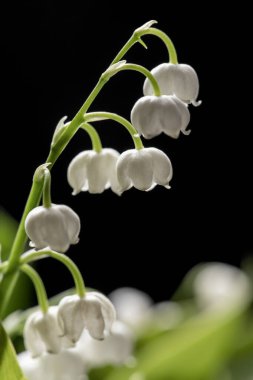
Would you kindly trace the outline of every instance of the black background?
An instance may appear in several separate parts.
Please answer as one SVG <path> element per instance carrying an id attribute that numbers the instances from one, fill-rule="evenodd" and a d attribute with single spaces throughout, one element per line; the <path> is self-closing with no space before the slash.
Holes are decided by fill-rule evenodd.
<path id="1" fill-rule="evenodd" d="M 170 156 L 175 171 L 171 191 L 158 187 L 147 194 L 133 189 L 118 197 L 109 191 L 101 195 L 80 194 L 76 197 L 71 197 L 71 190 L 66 181 L 66 171 L 69 161 L 81 150 L 90 148 L 89 138 L 82 131 L 76 135 L 53 170 L 52 189 L 54 203 L 66 203 L 79 213 L 82 221 L 81 239 L 78 246 L 71 248 L 69 254 L 82 270 L 87 284 L 107 293 L 118 286 L 135 286 L 147 291 L 157 300 L 168 298 L 176 288 L 184 275 L 192 266 L 201 261 L 222 261 L 239 265 L 242 259 L 252 252 L 252 169 L 251 108 L 245 88 L 250 90 L 251 64 L 247 60 L 247 52 L 250 47 L 246 41 L 250 26 L 246 20 L 247 11 L 242 4 L 220 9 L 219 4 L 202 2 L 200 6 L 192 2 L 167 2 L 157 1 L 150 5 L 138 3 L 139 10 L 132 2 L 70 2 L 66 5 L 52 1 L 21 1 L 18 6 L 13 4 L 1 11 L 1 124 L 0 147 L 1 177 L 0 187 L 1 203 L 16 218 L 20 218 L 29 189 L 34 169 L 45 160 L 54 128 L 61 117 L 67 115 L 72 118 L 95 84 L 98 78 L 136 27 L 151 19 L 159 20 L 158 27 L 170 35 L 178 51 L 179 61 L 193 66 L 199 74 L 201 107 L 191 109 L 190 136 L 181 136 L 177 141 L 164 136 L 147 141 L 146 145 L 161 148 Z M 124 72 L 112 79 L 95 101 L 91 109 L 116 112 L 128 118 L 133 104 L 142 94 L 143 78 L 136 73 Z M 150 69 L 167 59 L 166 49 L 156 37 L 146 37 L 145 41 L 149 47 L 148 51 L 138 44 L 127 54 L 127 61 L 143 64 Z M 48 260 L 39 265 L 51 295 L 73 284 L 66 271 L 56 263 Z M 123 128 L 113 123 L 96 123 L 105 146 L 111 146 L 121 151 L 132 147 L 131 140 Z"/>

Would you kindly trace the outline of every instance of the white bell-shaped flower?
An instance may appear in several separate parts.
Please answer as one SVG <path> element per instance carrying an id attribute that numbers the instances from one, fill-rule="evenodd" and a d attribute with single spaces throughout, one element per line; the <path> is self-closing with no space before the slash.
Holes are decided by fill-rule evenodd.
<path id="1" fill-rule="evenodd" d="M 191 132 L 186 130 L 190 120 L 190 114 L 187 105 L 175 96 L 161 95 L 163 96 L 145 96 L 139 99 L 135 104 L 131 112 L 131 121 L 136 130 L 147 139 L 155 137 L 163 132 L 167 135 L 173 138 L 179 138 L 180 131 L 184 134 L 188 135 Z"/>
<path id="2" fill-rule="evenodd" d="M 126 363 L 131 357 L 133 352 L 134 338 L 132 332 L 127 325 L 119 321 L 115 321 L 112 326 L 111 333 L 107 335 L 103 341 L 99 341 L 91 338 L 87 331 L 84 331 L 81 337 L 76 346 L 76 348 L 83 356 L 83 358 L 89 368 L 106 365 L 117 365 Z"/>
<path id="3" fill-rule="evenodd" d="M 110 330 L 112 325 L 116 318 L 116 313 L 113 305 L 105 296 L 97 292 L 89 292 L 82 299 L 77 295 L 68 296 L 62 299 L 59 304 L 58 315 L 58 320 L 62 330 L 62 334 L 72 341 L 74 343 L 78 341 L 84 329 L 87 329 L 91 337 L 100 340 L 104 339 L 104 334 Z"/>
<path id="4" fill-rule="evenodd" d="M 184 102 L 191 103 L 196 106 L 202 103 L 196 101 L 199 91 L 199 82 L 198 77 L 194 69 L 190 66 L 186 64 L 179 64 L 163 63 L 152 69 L 151 72 L 157 81 L 159 85 L 162 95 L 175 95 Z M 153 89 L 150 82 L 147 78 L 144 83 L 143 91 L 145 95 L 153 95 Z"/>
<path id="5" fill-rule="evenodd" d="M 204 265 L 197 274 L 193 283 L 193 288 L 198 304 L 204 309 L 217 312 L 230 310 L 232 308 L 242 307 L 248 303 L 252 296 L 252 290 L 249 278 L 247 276 L 244 272 L 237 268 L 227 264 L 221 263 L 209 263 Z"/>
<path id="6" fill-rule="evenodd" d="M 57 306 L 53 306 L 48 309 L 47 313 L 43 313 L 41 310 L 37 311 L 30 315 L 25 324 L 24 331 L 24 340 L 25 346 L 34 358 L 35 357 L 39 356 L 45 352 L 54 353 L 58 353 L 61 349 L 62 345 L 61 332 L 60 328 L 58 324 L 57 315 Z"/>
<path id="7" fill-rule="evenodd" d="M 160 150 L 155 148 L 144 148 L 139 150 L 133 149 L 123 152 L 120 157 L 117 164 L 117 170 L 118 180 L 121 188 L 121 192 L 127 190 L 133 186 L 139 190 L 148 191 L 154 188 L 158 184 L 170 189 L 169 183 L 172 177 L 172 166 L 170 160 L 167 155 Z"/>
<path id="8" fill-rule="evenodd" d="M 75 350 L 66 350 L 54 355 L 50 354 L 45 354 L 37 358 L 32 358 L 29 352 L 24 352 L 18 355 L 18 360 L 21 368 L 25 375 L 28 380 L 87 380 L 86 374 L 86 370 L 85 366 L 84 361 L 79 353 Z"/>
<path id="9" fill-rule="evenodd" d="M 38 249 L 42 249 L 47 247 L 58 252 L 66 252 L 71 244 L 76 244 L 79 240 L 78 236 L 80 231 L 80 220 L 77 214 L 69 207 L 65 205 L 57 205 L 53 204 L 48 208 L 41 206 L 34 208 L 28 215 L 25 222 L 25 229 L 28 236 L 31 240 L 30 245 Z"/>
<path id="10" fill-rule="evenodd" d="M 92 150 L 83 151 L 74 158 L 69 165 L 67 175 L 68 181 L 73 190 L 73 195 L 75 195 L 82 191 L 88 191 L 91 193 L 102 193 L 106 189 L 111 188 L 113 192 L 118 193 L 118 183 L 116 173 L 116 165 L 119 155 L 119 154 L 115 149 L 105 148 L 100 152 L 98 153 Z"/>

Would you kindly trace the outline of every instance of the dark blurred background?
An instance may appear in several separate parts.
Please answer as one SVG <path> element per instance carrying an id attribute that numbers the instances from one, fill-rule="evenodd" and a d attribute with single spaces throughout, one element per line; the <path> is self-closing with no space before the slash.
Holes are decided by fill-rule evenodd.
<path id="1" fill-rule="evenodd" d="M 198 71 L 201 86 L 199 98 L 204 101 L 200 108 L 191 107 L 190 136 L 181 136 L 177 141 L 163 135 L 146 142 L 147 147 L 153 145 L 164 150 L 172 160 L 174 171 L 171 191 L 158 187 L 147 193 L 131 190 L 118 197 L 110 191 L 98 196 L 84 193 L 72 198 L 70 188 L 66 181 L 66 172 L 69 161 L 81 150 L 90 149 L 90 139 L 82 132 L 77 134 L 53 169 L 52 190 L 54 203 L 67 203 L 81 216 L 82 228 L 80 243 L 67 253 L 80 267 L 87 284 L 106 293 L 120 286 L 134 286 L 148 292 L 156 300 L 166 299 L 173 293 L 188 270 L 200 261 L 221 261 L 238 265 L 253 250 L 252 227 L 253 204 L 251 123 L 247 121 L 246 97 L 242 87 L 250 78 L 249 69 L 243 49 L 248 27 L 245 18 L 248 11 L 237 5 L 221 10 L 217 4 L 204 2 L 200 6 L 192 2 L 155 2 L 151 5 L 139 4 L 142 9 L 137 10 L 134 2 L 69 2 L 65 5 L 52 1 L 20 1 L 18 5 L 5 6 L 1 13 L 1 122 L 0 153 L 1 171 L 0 202 L 16 219 L 20 218 L 31 183 L 33 170 L 46 159 L 52 134 L 59 119 L 66 114 L 71 119 L 86 98 L 100 76 L 136 27 L 151 19 L 159 20 L 158 27 L 170 35 L 176 46 L 180 62 L 192 65 Z M 116 112 L 128 118 L 133 104 L 142 94 L 143 78 L 135 72 L 124 72 L 111 79 L 90 109 Z M 167 59 L 167 52 L 160 40 L 152 36 L 144 38 L 149 50 L 136 44 L 126 56 L 127 61 L 142 64 L 151 69 Z M 47 259 L 39 267 L 51 295 L 73 285 L 71 279 L 63 266 Z M 105 146 L 110 146 L 122 151 L 132 147 L 131 140 L 123 128 L 111 122 L 96 123 Z"/>

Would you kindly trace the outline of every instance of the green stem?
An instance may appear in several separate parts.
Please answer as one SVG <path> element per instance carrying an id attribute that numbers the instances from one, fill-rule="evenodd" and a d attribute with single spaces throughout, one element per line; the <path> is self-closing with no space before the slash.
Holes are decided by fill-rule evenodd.
<path id="1" fill-rule="evenodd" d="M 118 69 L 118 71 L 129 70 L 131 70 L 136 71 L 141 73 L 146 77 L 148 78 L 153 88 L 155 97 L 156 96 L 160 96 L 161 94 L 159 86 L 157 81 L 150 71 L 144 67 L 140 65 L 134 64 L 125 64 L 125 65 Z"/>
<path id="2" fill-rule="evenodd" d="M 70 258 L 65 255 L 51 250 L 45 249 L 45 250 L 29 252 L 21 256 L 20 260 L 20 264 L 23 265 L 35 260 L 43 258 L 49 256 L 61 262 L 67 267 L 70 272 L 72 276 L 74 281 L 77 294 L 81 297 L 84 297 L 86 292 L 84 281 L 81 273 L 77 266 Z"/>
<path id="3" fill-rule="evenodd" d="M 41 179 L 34 178 L 32 186 L 25 208 L 18 230 L 11 250 L 9 258 L 8 270 L 9 272 L 13 270 L 17 269 L 17 263 L 18 265 L 20 255 L 23 251 L 27 240 L 27 236 L 25 232 L 25 228 L 24 227 L 26 218 L 29 212 L 35 207 L 39 204 L 41 198 L 42 192 L 43 182 L 43 177 L 39 178 Z"/>
<path id="4" fill-rule="evenodd" d="M 48 304 L 47 294 L 42 280 L 41 278 L 35 270 L 30 266 L 26 264 L 22 265 L 20 269 L 26 274 L 29 276 L 32 281 L 34 285 L 38 300 L 38 302 L 43 313 L 47 313 L 49 305 Z"/>
<path id="5" fill-rule="evenodd" d="M 178 63 L 177 54 L 175 47 L 172 41 L 167 34 L 160 30 L 156 28 L 148 28 L 148 29 L 141 31 L 138 34 L 139 37 L 146 35 L 154 35 L 158 37 L 163 41 L 167 48 L 170 62 L 173 64 L 177 64 Z"/>
<path id="6" fill-rule="evenodd" d="M 92 148 L 95 152 L 100 153 L 102 150 L 103 149 L 100 137 L 96 130 L 91 124 L 87 123 L 83 123 L 78 127 L 84 130 L 88 133 L 90 138 L 92 142 Z"/>
<path id="7" fill-rule="evenodd" d="M 44 174 L 43 194 L 43 206 L 47 208 L 50 208 L 51 206 L 51 176 L 50 172 L 46 167 Z"/>
<path id="8" fill-rule="evenodd" d="M 140 38 L 145 35 L 152 35 L 156 36 L 161 39 L 166 46 L 166 47 L 168 51 L 169 59 L 171 63 L 176 64 L 178 63 L 177 54 L 175 47 L 172 41 L 167 34 L 160 30 L 156 28 L 147 28 L 147 29 L 140 31 L 135 31 L 133 34 L 120 51 L 112 62 L 111 64 L 113 64 L 121 60 L 130 49 L 135 43 L 139 42 Z"/>
<path id="9" fill-rule="evenodd" d="M 62 135 L 56 143 L 57 144 L 53 145 L 50 152 L 46 162 L 50 163 L 52 167 L 72 138 L 78 130 L 81 123 L 84 121 L 83 116 L 87 111 L 94 100 L 106 83 L 107 79 L 101 76 L 98 82 L 93 90 L 75 116 L 70 123 L 66 128 Z"/>
<path id="10" fill-rule="evenodd" d="M 138 133 L 131 123 L 128 120 L 117 114 L 108 112 L 93 112 L 91 113 L 86 113 L 84 116 L 86 121 L 93 121 L 106 120 L 110 119 L 115 121 L 122 125 L 127 129 L 131 136 L 133 140 L 136 149 L 138 150 L 143 149 L 143 146 L 142 141 L 138 134 Z"/>
<path id="11" fill-rule="evenodd" d="M 116 63 L 121 60 L 134 44 L 138 42 L 139 38 L 135 33 L 134 33 L 122 48 L 111 63 L 111 65 Z"/>

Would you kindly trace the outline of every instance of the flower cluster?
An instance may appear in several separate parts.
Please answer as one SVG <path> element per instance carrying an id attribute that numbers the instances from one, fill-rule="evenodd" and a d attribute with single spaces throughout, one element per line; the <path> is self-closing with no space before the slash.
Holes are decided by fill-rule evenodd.
<path id="1" fill-rule="evenodd" d="M 68 206 L 51 203 L 51 168 L 76 132 L 83 130 L 89 134 L 92 144 L 92 149 L 81 152 L 70 162 L 67 173 L 67 179 L 75 195 L 81 192 L 100 193 L 109 188 L 115 193 L 119 195 L 133 187 L 142 191 L 150 191 L 158 184 L 169 190 L 173 172 L 171 161 L 165 153 L 154 147 L 144 147 L 141 137 L 150 139 L 162 133 L 177 139 L 181 132 L 186 135 L 191 131 L 187 130 L 190 119 L 189 104 L 198 105 L 197 99 L 199 88 L 198 77 L 193 68 L 184 64 L 178 64 L 175 49 L 168 36 L 157 29 L 151 27 L 155 21 L 150 21 L 135 31 L 132 37 L 101 76 L 96 86 L 73 119 L 66 123 L 67 116 L 61 119 L 55 129 L 48 158 L 35 172 L 33 185 L 9 260 L 0 265 L 0 272 L 13 274 L 18 269 L 27 274 L 33 282 L 37 293 L 40 309 L 29 316 L 24 329 L 24 342 L 29 354 L 24 354 L 21 364 L 29 380 L 86 379 L 85 370 L 91 362 L 101 364 L 111 363 L 115 364 L 122 363 L 131 355 L 133 343 L 132 331 L 124 321 L 124 316 L 117 322 L 114 306 L 105 296 L 97 292 L 86 292 L 82 276 L 76 265 L 64 254 L 72 244 L 79 242 L 80 220 L 77 214 Z M 130 117 L 131 122 L 117 114 L 106 112 L 88 112 L 88 109 L 101 89 L 111 78 L 122 70 L 134 70 L 146 76 L 143 89 L 144 94 L 133 106 Z M 42 257 L 52 257 L 67 266 L 73 276 L 77 294 L 65 297 L 55 306 L 48 306 L 47 294 L 42 280 L 30 263 Z M 167 47 L 170 57 L 170 63 L 163 63 L 155 68 L 151 72 L 144 67 L 121 60 L 124 55 L 137 41 L 143 44 L 142 37 L 149 33 L 160 37 Z M 121 153 L 111 148 L 104 148 L 93 123 L 102 120 L 113 120 L 125 127 L 133 140 L 134 148 Z M 149 301 L 139 294 L 132 303 L 136 305 L 128 316 L 136 326 L 135 319 L 143 322 L 142 312 L 146 313 Z M 28 237 L 34 249 L 20 256 Z M 66 367 L 69 362 L 73 363 L 65 374 Z M 85 361 L 82 354 L 86 349 Z"/>

